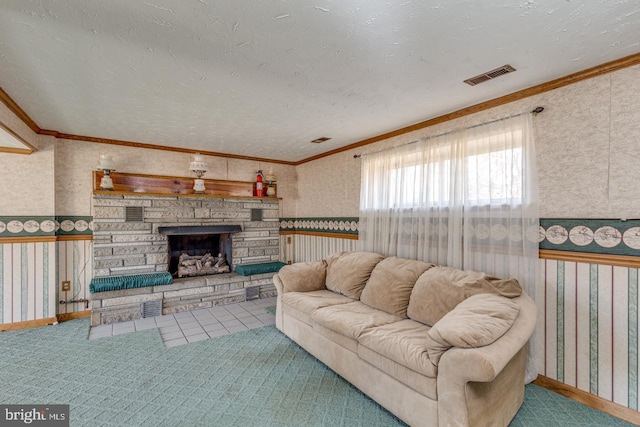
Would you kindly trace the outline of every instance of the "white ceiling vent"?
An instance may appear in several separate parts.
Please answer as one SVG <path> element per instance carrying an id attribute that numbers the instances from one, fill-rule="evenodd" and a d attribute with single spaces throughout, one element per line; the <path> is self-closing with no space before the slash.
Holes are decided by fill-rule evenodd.
<path id="1" fill-rule="evenodd" d="M 506 65 L 484 73 L 474 77 L 473 77 L 463 81 L 472 86 L 476 85 L 506 74 L 516 71 L 516 69 L 509 65 Z"/>

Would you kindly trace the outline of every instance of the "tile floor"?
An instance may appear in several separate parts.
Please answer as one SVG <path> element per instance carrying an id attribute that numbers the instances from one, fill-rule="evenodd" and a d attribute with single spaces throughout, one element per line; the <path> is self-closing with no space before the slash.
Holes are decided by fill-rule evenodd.
<path id="1" fill-rule="evenodd" d="M 276 305 L 276 296 L 233 304 L 171 314 L 106 325 L 95 326 L 90 328 L 89 339 L 94 339 L 143 330 L 158 328 L 166 347 L 172 347 L 268 325 L 275 323 L 275 317 L 264 308 Z"/>

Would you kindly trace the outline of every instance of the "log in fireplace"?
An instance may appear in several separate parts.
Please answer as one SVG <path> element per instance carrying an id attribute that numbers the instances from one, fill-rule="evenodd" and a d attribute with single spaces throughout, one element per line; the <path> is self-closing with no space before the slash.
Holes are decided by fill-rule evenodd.
<path id="1" fill-rule="evenodd" d="M 175 278 L 225 273 L 233 270 L 233 233 L 241 232 L 243 228 L 239 225 L 218 225 L 216 226 L 184 226 L 158 227 L 158 232 L 167 236 L 168 240 L 168 270 Z"/>

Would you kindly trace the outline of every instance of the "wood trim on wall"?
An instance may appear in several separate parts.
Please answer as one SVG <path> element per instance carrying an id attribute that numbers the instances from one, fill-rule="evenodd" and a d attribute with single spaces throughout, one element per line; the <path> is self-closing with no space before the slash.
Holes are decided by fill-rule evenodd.
<path id="1" fill-rule="evenodd" d="M 410 132 L 432 126 L 522 99 L 536 95 L 578 82 L 632 66 L 640 64 L 640 53 L 632 55 L 590 68 L 544 83 L 440 116 L 370 138 L 336 149 L 295 162 L 236 155 L 223 153 L 166 146 L 144 143 L 62 133 L 54 130 L 41 129 L 29 116 L 4 90 L 0 87 L 0 100 L 15 114 L 37 134 L 53 136 L 59 139 L 64 139 L 135 147 L 187 153 L 193 154 L 198 153 L 206 155 L 247 160 L 282 164 L 295 166 L 338 153 L 367 145 Z"/>
<path id="2" fill-rule="evenodd" d="M 0 331 L 4 331 L 19 330 L 56 324 L 58 321 L 56 317 L 48 317 L 50 318 L 39 319 L 19 322 L 0 324 Z"/>
<path id="3" fill-rule="evenodd" d="M 31 129 L 34 133 L 38 134 L 41 130 L 39 127 L 21 107 L 0 87 L 0 101 L 4 103 L 10 111 L 11 111 Z"/>
<path id="4" fill-rule="evenodd" d="M 589 253 L 565 251 L 551 250 L 540 249 L 539 252 L 539 259 L 545 259 L 575 262 L 625 267 L 640 268 L 640 257 L 620 255 L 602 254 Z"/>
<path id="5" fill-rule="evenodd" d="M 59 241 L 76 241 L 89 240 L 93 240 L 93 234 L 89 235 L 85 234 L 86 235 L 62 235 L 56 236 L 56 240 Z"/>
<path id="6" fill-rule="evenodd" d="M 264 162 L 279 164 L 293 165 L 294 162 L 272 159 L 230 154 L 203 150 L 199 150 L 177 147 L 166 146 L 148 143 L 144 143 L 87 136 L 62 133 L 52 130 L 46 130 L 42 129 L 37 133 L 54 136 L 59 139 L 63 139 L 106 144 L 158 150 L 193 154 L 198 153 L 204 155 L 253 161 Z"/>
<path id="7" fill-rule="evenodd" d="M 77 319 L 86 318 L 91 317 L 91 310 L 86 310 L 82 311 L 76 312 L 58 314 L 56 319 L 60 322 L 62 322 Z"/>
<path id="8" fill-rule="evenodd" d="M 58 236 L 22 236 L 20 237 L 0 237 L 0 244 L 21 243 L 26 243 L 47 242 L 54 242 L 58 240 Z"/>
<path id="9" fill-rule="evenodd" d="M 0 147 L 0 152 L 8 153 L 13 154 L 24 154 L 28 155 L 33 153 L 36 150 L 25 149 L 6 147 Z"/>
<path id="10" fill-rule="evenodd" d="M 341 238 L 343 239 L 358 240 L 358 235 L 342 233 L 321 232 L 309 231 L 302 231 L 297 230 L 293 231 L 280 231 L 280 235 L 294 235 L 292 234 L 301 235 L 315 236 L 322 237 Z"/>
<path id="11" fill-rule="evenodd" d="M 640 425 L 640 412 L 634 410 L 591 394 L 566 384 L 538 374 L 537 379 L 532 383 L 559 394 L 590 407 L 606 413 L 636 425 Z"/>

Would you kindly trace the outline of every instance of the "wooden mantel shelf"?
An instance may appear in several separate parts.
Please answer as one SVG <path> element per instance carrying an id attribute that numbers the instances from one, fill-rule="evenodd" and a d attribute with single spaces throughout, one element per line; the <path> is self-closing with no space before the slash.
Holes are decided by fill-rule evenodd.
<path id="1" fill-rule="evenodd" d="M 171 197 L 182 196 L 212 198 L 236 198 L 282 200 L 277 197 L 259 197 L 253 196 L 254 182 L 217 180 L 211 180 L 205 179 L 205 194 L 195 194 L 193 188 L 194 178 L 139 174 L 121 173 L 112 172 L 110 176 L 113 183 L 113 191 L 100 190 L 100 182 L 103 176 L 102 171 L 93 171 L 93 193 L 97 195 L 127 195 L 164 196 Z"/>

